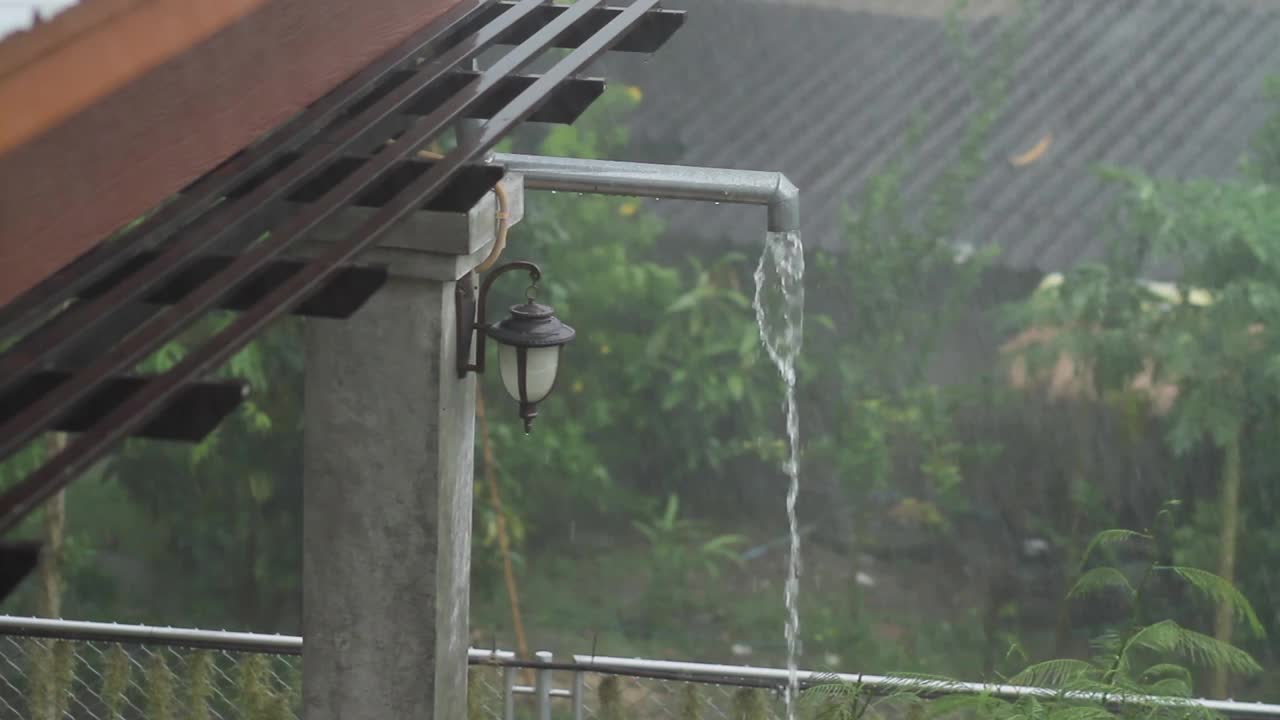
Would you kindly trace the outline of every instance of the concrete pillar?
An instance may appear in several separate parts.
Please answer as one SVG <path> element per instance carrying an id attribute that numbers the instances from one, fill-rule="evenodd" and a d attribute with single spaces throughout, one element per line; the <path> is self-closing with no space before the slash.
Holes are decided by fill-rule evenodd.
<path id="1" fill-rule="evenodd" d="M 388 263 L 394 274 L 385 287 L 351 319 L 307 321 L 306 346 L 303 568 L 304 710 L 305 720 L 454 720 L 465 717 L 475 394 L 475 375 L 459 380 L 455 368 L 454 284 L 486 256 L 493 235 L 491 207 L 487 223 L 447 218 L 414 217 L 369 259 Z M 336 235 L 360 221 L 359 208 L 327 229 Z"/>

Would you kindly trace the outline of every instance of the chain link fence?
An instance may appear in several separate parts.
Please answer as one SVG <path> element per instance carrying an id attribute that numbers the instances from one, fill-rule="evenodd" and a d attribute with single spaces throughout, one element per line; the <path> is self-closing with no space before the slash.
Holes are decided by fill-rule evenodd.
<path id="1" fill-rule="evenodd" d="M 296 657 L 203 650 L 188 650 L 166 646 L 58 640 L 0 636 L 0 717 L 39 720 L 62 720 L 69 718 L 96 720 L 291 720 L 300 716 L 301 660 Z"/>
<path id="2" fill-rule="evenodd" d="M 776 720 L 785 717 L 783 694 L 772 689 L 745 687 L 702 680 L 695 682 L 597 673 L 560 671 L 551 673 L 548 716 L 553 720 Z M 532 669 L 522 676 L 522 671 L 474 664 L 470 671 L 469 696 L 470 710 L 468 720 L 517 720 L 545 718 L 539 707 L 540 696 Z M 507 681 L 514 686 L 508 713 L 504 692 Z M 575 697 L 577 691 L 582 692 L 580 709 Z"/>
<path id="3" fill-rule="evenodd" d="M 0 636 L 0 718 L 49 720 L 293 720 L 300 718 L 302 670 L 299 656 L 188 649 L 158 645 Z M 559 671 L 545 673 L 547 693 L 540 692 L 538 671 L 473 664 L 470 672 L 468 720 L 513 720 L 550 718 L 554 720 L 775 720 L 783 716 L 781 694 L 771 690 L 717 684 Z"/>
<path id="4" fill-rule="evenodd" d="M 31 720 L 293 720 L 300 717 L 302 681 L 302 638 L 0 616 L 0 720 L 27 718 Z M 573 656 L 559 663 L 546 651 L 523 661 L 510 652 L 471 649 L 467 720 L 777 720 L 785 716 L 782 690 L 789 674 L 784 669 L 596 656 Z M 801 683 L 839 690 L 832 683 L 883 696 L 901 691 L 932 696 L 965 694 L 1016 700 L 1026 697 L 1056 698 L 1079 703 L 1124 703 L 1148 712 L 1158 708 L 1196 709 L 1195 718 L 1213 714 L 1236 720 L 1279 720 L 1280 705 L 1214 700 L 1140 696 L 1115 697 L 1026 686 L 993 685 L 858 674 L 822 674 L 799 671 Z M 812 699 L 822 704 L 827 696 L 820 690 Z M 848 702 L 835 694 L 833 702 Z"/>

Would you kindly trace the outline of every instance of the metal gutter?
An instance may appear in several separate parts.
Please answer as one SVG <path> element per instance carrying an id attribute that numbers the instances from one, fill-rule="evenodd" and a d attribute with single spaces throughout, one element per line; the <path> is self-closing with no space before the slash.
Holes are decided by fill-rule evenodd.
<path id="1" fill-rule="evenodd" d="M 490 162 L 503 167 L 509 172 L 524 175 L 526 189 L 546 190 L 643 197 L 651 197 L 766 206 L 768 211 L 768 230 L 772 232 L 791 232 L 800 230 L 800 192 L 785 175 L 775 172 L 741 170 L 513 154 L 495 154 Z"/>

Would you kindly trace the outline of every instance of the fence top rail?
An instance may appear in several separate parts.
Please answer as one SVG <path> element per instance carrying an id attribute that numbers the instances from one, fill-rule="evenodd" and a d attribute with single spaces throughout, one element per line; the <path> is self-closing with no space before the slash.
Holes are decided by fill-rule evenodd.
<path id="1" fill-rule="evenodd" d="M 926 695 L 952 695 L 961 694 L 984 695 L 1008 699 L 1029 697 L 1122 705 L 1198 707 L 1232 717 L 1280 719 L 1280 704 L 1116 693 L 1112 694 L 1064 690 L 1047 687 L 981 683 L 915 677 L 854 673 L 821 672 L 800 670 L 798 674 L 801 685 L 825 683 L 853 683 L 878 692 L 914 691 Z M 703 679 L 782 687 L 788 682 L 788 669 L 599 656 L 575 655 L 573 665 L 576 670 L 615 674 L 644 673 L 666 673 L 695 682 Z"/>
<path id="2" fill-rule="evenodd" d="M 297 636 L 154 626 L 0 615 L 0 635 L 5 635 L 96 642 L 166 645 L 268 654 L 297 655 L 302 652 L 302 638 Z"/>
<path id="3" fill-rule="evenodd" d="M 0 615 L 0 635 L 84 641 L 178 646 L 264 654 L 301 655 L 304 638 L 297 636 L 38 618 Z M 881 692 L 910 690 L 932 695 L 981 694 L 1010 699 L 1022 697 L 1053 698 L 1115 704 L 1156 706 L 1161 705 L 1197 707 L 1235 718 L 1280 720 L 1280 704 L 1198 698 L 1190 699 L 1141 695 L 1117 695 L 1064 691 L 1052 688 L 925 679 L 887 675 L 799 671 L 800 683 L 848 682 Z M 520 659 L 511 651 L 470 648 L 468 654 L 469 663 L 503 667 L 538 667 L 566 671 L 667 679 L 691 682 L 777 687 L 787 684 L 788 670 L 776 668 L 574 654 L 570 661 L 553 662 L 549 653 L 539 653 L 539 659 Z"/>

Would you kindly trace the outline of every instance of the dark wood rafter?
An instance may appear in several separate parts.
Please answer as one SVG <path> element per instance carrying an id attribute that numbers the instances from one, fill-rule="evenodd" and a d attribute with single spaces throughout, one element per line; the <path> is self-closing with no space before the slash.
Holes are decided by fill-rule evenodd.
<path id="1" fill-rule="evenodd" d="M 135 435 L 143 438 L 189 442 L 201 442 L 249 393 L 249 383 L 239 380 L 198 381 L 184 386 L 165 409 L 139 428 Z M 113 378 L 100 386 L 87 398 L 60 418 L 51 430 L 73 433 L 86 431 L 144 387 L 153 378 L 146 376 L 127 376 Z M 0 397 L 0 422 L 11 419 L 51 390 L 73 378 L 73 371 L 44 371 L 31 376 Z"/>
<path id="2" fill-rule="evenodd" d="M 501 170 L 475 164 L 518 124 L 531 120 L 572 121 L 603 90 L 603 81 L 577 77 L 600 54 L 623 45 L 634 52 L 657 46 L 678 26 L 683 14 L 654 9 L 659 0 L 635 0 L 624 8 L 607 8 L 598 0 L 553 7 L 542 0 L 497 3 L 479 0 L 460 5 L 259 143 L 240 152 L 130 230 L 52 278 L 0 315 L 0 338 L 17 339 L 0 357 L 0 461 L 11 456 L 46 430 L 78 432 L 65 449 L 0 497 L 0 534 L 10 531 L 28 514 L 128 436 L 169 433 L 190 438 L 209 430 L 245 391 L 239 384 L 203 380 L 279 316 L 290 312 L 340 318 L 353 312 L 386 280 L 385 270 L 351 265 L 398 222 L 417 210 L 463 211 L 501 178 Z M 193 346 L 174 367 L 156 376 L 121 376 L 212 311 L 229 309 L 240 313 L 212 337 Z M 125 309 L 147 304 L 169 306 L 133 324 L 75 371 L 46 369 L 87 335 L 115 327 Z M 373 209 L 355 232 L 305 259 L 296 259 L 300 239 L 338 212 L 354 204 Z M 475 135 L 434 163 L 419 162 L 413 156 L 464 117 L 486 119 Z M 368 158 L 349 155 L 398 114 L 412 118 L 398 138 Z M 555 47 L 572 47 L 539 76 L 518 73 Z M 473 70 L 471 60 L 498 43 L 511 48 L 488 68 Z M 183 434 L 162 422 L 182 411 L 204 415 Z M 256 218 L 273 218 L 267 235 L 243 244 L 243 231 Z M 223 247 L 239 238 L 243 247 L 229 254 Z"/>
<path id="3" fill-rule="evenodd" d="M 350 266 L 340 270 L 310 297 L 293 310 L 293 314 L 306 317 L 338 319 L 348 318 L 384 285 L 388 277 L 387 268 L 379 266 Z M 178 303 L 195 288 L 233 262 L 233 255 L 200 256 L 143 298 L 144 303 L 152 305 L 172 305 Z M 218 309 L 236 311 L 247 309 L 267 294 L 271 289 L 302 268 L 304 260 L 285 259 L 275 261 L 240 285 L 219 304 Z M 137 255 L 117 272 L 81 292 L 77 298 L 83 301 L 94 300 L 154 259 L 156 254 L 152 251 Z"/>
<path id="4" fill-rule="evenodd" d="M 574 78 L 552 92 L 543 104 L 527 121 L 533 122 L 571 124 L 605 91 L 605 80 L 598 78 Z M 476 79 L 478 73 L 471 71 L 458 71 L 448 75 L 440 81 L 423 90 L 408 101 L 403 110 L 404 115 L 419 116 L 428 114 L 462 88 Z M 493 92 L 464 115 L 470 119 L 489 119 L 512 99 L 536 80 L 537 75 L 513 75 L 503 80 Z M 415 73 L 406 70 L 392 73 L 360 102 L 353 105 L 348 111 L 353 115 L 357 114 L 412 77 Z"/>
<path id="5" fill-rule="evenodd" d="M 663 46 L 669 37 L 683 25 L 686 15 L 683 11 L 658 9 L 650 12 L 635 25 L 611 50 L 618 52 L 653 53 Z M 594 10 L 556 41 L 556 48 L 574 48 L 579 46 L 622 12 L 622 7 L 602 7 Z M 541 27 L 566 10 L 566 5 L 546 4 L 518 25 L 501 41 L 506 44 L 523 42 Z M 481 13 L 475 22 L 479 24 L 490 22 L 514 4 L 514 0 L 505 0 Z"/>

